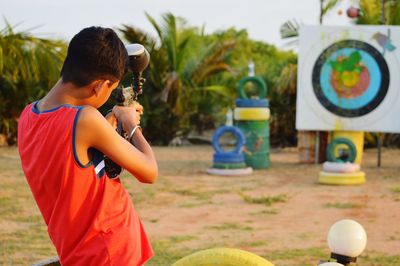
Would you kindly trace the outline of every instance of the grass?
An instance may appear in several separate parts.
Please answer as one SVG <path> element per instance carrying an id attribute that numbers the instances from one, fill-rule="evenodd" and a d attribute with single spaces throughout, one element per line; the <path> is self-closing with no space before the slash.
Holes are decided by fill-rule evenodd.
<path id="1" fill-rule="evenodd" d="M 151 266 L 170 265 L 187 255 L 191 254 L 194 250 L 186 249 L 178 249 L 174 248 L 174 244 L 171 239 L 162 239 L 164 240 L 159 240 L 152 243 L 153 249 L 155 253 L 155 255 L 147 264 L 146 262 L 146 266 Z"/>
<path id="2" fill-rule="evenodd" d="M 358 262 L 359 260 L 360 265 L 371 266 L 396 266 L 400 265 L 400 255 L 389 256 L 384 254 L 376 253 L 369 253 L 366 255 L 362 255 L 360 256 Z"/>
<path id="3" fill-rule="evenodd" d="M 252 212 L 248 214 L 252 216 L 271 215 L 276 215 L 280 213 L 279 209 L 271 208 L 273 209 L 268 209 L 257 212 Z"/>
<path id="4" fill-rule="evenodd" d="M 246 203 L 255 204 L 262 204 L 266 206 L 270 206 L 276 203 L 279 203 L 286 202 L 288 198 L 287 196 L 288 195 L 282 194 L 275 196 L 266 196 L 256 197 L 252 197 L 241 192 L 238 192 L 238 193 Z"/>
<path id="5" fill-rule="evenodd" d="M 289 249 L 285 250 L 273 251 L 268 253 L 262 256 L 275 263 L 275 265 L 283 266 L 288 265 L 304 266 L 317 265 L 320 259 L 328 259 L 330 254 L 327 248 L 317 247 L 302 249 Z M 296 261 L 296 264 L 287 263 L 291 261 Z"/>
<path id="6" fill-rule="evenodd" d="M 185 235 L 183 236 L 173 236 L 169 237 L 169 239 L 172 243 L 176 244 L 174 243 L 180 243 L 189 241 L 198 238 L 195 236 Z"/>
<path id="7" fill-rule="evenodd" d="M 133 198 L 139 213 L 144 211 L 147 206 L 155 213 L 162 208 L 169 208 L 171 204 L 179 211 L 192 213 L 192 209 L 186 211 L 178 207 L 192 207 L 208 204 L 212 207 L 222 203 L 229 207 L 229 200 L 244 205 L 249 209 L 242 213 L 237 212 L 241 222 L 236 222 L 229 216 L 224 219 L 220 216 L 219 223 L 208 223 L 203 225 L 199 217 L 200 229 L 196 234 L 189 231 L 184 235 L 160 236 L 156 233 L 150 238 L 156 255 L 145 266 L 161 266 L 170 265 L 185 256 L 204 249 L 223 246 L 239 248 L 253 252 L 267 259 L 277 266 L 302 266 L 317 265 L 318 261 L 328 259 L 330 252 L 326 244 L 315 240 L 317 233 L 305 233 L 300 230 L 289 237 L 286 232 L 276 232 L 276 238 L 267 238 L 259 232 L 260 225 L 251 221 L 264 220 L 265 225 L 285 214 L 285 208 L 278 208 L 280 203 L 288 202 L 289 198 L 286 194 L 253 196 L 256 191 L 260 191 L 261 186 L 265 187 L 265 193 L 270 193 L 273 188 L 265 178 L 237 178 L 233 179 L 201 176 L 198 169 L 208 167 L 208 162 L 189 162 L 185 164 L 178 160 L 172 163 L 161 162 L 167 169 L 162 168 L 162 174 L 156 184 L 150 186 L 139 184 L 131 178 L 122 178 Z M 57 256 L 55 250 L 48 236 L 45 225 L 22 173 L 16 148 L 0 148 L 0 265 L 27 265 Z M 391 256 L 383 253 L 367 252 L 358 258 L 359 266 L 400 266 L 400 255 Z M 146 227 L 160 228 L 168 233 L 170 228 L 165 223 L 164 217 L 147 213 Z M 360 208 L 365 206 L 346 202 L 334 202 L 323 205 L 327 208 L 347 209 Z M 392 186 L 384 190 L 396 196 L 400 194 L 400 186 L 392 182 L 399 176 L 386 174 L 385 182 L 391 182 Z M 289 248 L 289 242 L 293 240 L 303 242 L 307 248 L 301 249 Z M 395 229 L 391 234 L 384 237 L 389 241 L 399 241 L 398 233 Z M 285 238 L 285 245 L 275 245 L 281 238 Z M 182 181 L 181 186 L 177 186 L 175 175 Z M 163 200 L 171 198 L 177 199 L 176 202 Z M 270 168 L 268 174 L 276 170 L 276 168 Z M 178 173 L 173 169 L 180 167 Z M 192 180 L 196 181 L 195 185 L 191 185 Z M 219 202 L 219 198 L 228 200 Z M 223 197 L 218 196 L 222 194 L 228 194 Z M 324 235 L 327 232 L 318 232 Z"/>
<path id="8" fill-rule="evenodd" d="M 221 223 L 223 224 L 212 226 L 208 226 L 204 228 L 207 228 L 217 230 L 233 230 L 248 231 L 252 231 L 253 229 L 253 228 L 249 226 L 245 226 L 235 223 Z"/>
<path id="9" fill-rule="evenodd" d="M 327 208 L 345 209 L 351 209 L 362 208 L 362 206 L 358 204 L 350 203 L 341 203 L 338 202 L 334 203 L 327 203 L 322 205 Z"/>
<path id="10" fill-rule="evenodd" d="M 396 201 L 400 201 L 400 186 L 396 186 L 392 188 L 391 191 L 395 194 L 394 199 Z"/>
<path id="11" fill-rule="evenodd" d="M 397 187 L 394 187 L 391 189 L 393 193 L 398 194 L 400 194 L 400 186 L 395 186 Z"/>

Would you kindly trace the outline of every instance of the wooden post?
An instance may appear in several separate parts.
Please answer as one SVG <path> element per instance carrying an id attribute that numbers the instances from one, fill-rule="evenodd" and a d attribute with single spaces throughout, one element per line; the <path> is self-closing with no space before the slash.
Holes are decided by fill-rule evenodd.
<path id="1" fill-rule="evenodd" d="M 381 167 L 381 150 L 382 144 L 381 137 L 381 133 L 377 133 L 377 150 L 378 148 L 377 157 L 377 167 Z"/>
<path id="2" fill-rule="evenodd" d="M 315 148 L 315 156 L 314 154 L 315 160 L 315 164 L 319 164 L 319 158 L 320 142 L 320 132 L 318 131 L 316 131 Z"/>

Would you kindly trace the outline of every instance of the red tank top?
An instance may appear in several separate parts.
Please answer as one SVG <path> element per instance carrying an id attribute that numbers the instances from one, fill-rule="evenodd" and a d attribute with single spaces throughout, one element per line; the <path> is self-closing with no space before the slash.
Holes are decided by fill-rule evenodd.
<path id="1" fill-rule="evenodd" d="M 103 155 L 95 150 L 92 161 L 85 165 L 79 162 L 75 150 L 75 130 L 79 114 L 83 107 L 65 105 L 49 110 L 41 112 L 36 108 L 36 102 L 27 106 L 21 114 L 18 127 L 18 146 L 23 170 L 37 204 L 48 227 L 48 233 L 57 250 L 62 265 L 142 265 L 152 256 L 153 252 L 140 220 L 134 208 L 131 198 L 118 179 L 108 179 L 104 169 Z"/>

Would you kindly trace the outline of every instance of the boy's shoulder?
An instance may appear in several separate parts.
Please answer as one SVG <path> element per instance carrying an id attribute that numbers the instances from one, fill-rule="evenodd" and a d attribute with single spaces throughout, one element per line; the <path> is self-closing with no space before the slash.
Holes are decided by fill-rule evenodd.
<path id="1" fill-rule="evenodd" d="M 99 121 L 104 122 L 105 119 L 103 115 L 95 108 L 89 105 L 83 105 L 85 106 L 81 106 L 80 111 L 79 118 L 79 122 L 82 126 L 83 125 L 89 126 L 94 124 Z"/>

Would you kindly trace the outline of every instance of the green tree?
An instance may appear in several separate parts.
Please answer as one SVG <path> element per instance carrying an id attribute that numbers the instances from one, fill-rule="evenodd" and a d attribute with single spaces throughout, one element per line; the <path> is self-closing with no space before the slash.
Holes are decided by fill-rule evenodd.
<path id="1" fill-rule="evenodd" d="M 145 14 L 157 33 L 157 38 L 149 37 L 143 32 L 127 25 L 120 29 L 126 39 L 133 42 L 142 40 L 150 50 L 152 58 L 149 69 L 145 74 L 148 79 L 144 88 L 145 92 L 141 100 L 145 107 L 147 114 L 144 120 L 154 141 L 159 137 L 164 145 L 177 135 L 186 136 L 193 128 L 202 129 L 202 124 L 207 118 L 213 107 L 212 102 L 220 94 L 225 93 L 225 87 L 212 84 L 212 78 L 222 72 L 229 71 L 229 66 L 225 61 L 226 56 L 233 47 L 233 42 L 207 43 L 204 38 L 204 30 L 187 26 L 187 22 L 182 18 L 178 18 L 169 12 L 163 15 L 160 23 L 148 14 Z"/>
<path id="2" fill-rule="evenodd" d="M 233 89 L 233 98 L 237 97 L 236 91 L 237 83 L 248 74 L 248 64 L 251 60 L 255 65 L 255 69 L 256 75 L 262 77 L 265 81 L 268 87 L 268 91 L 267 96 L 270 102 L 271 116 L 271 139 L 274 145 L 295 145 L 294 117 L 295 113 L 295 92 L 294 88 L 285 83 L 296 84 L 296 79 L 292 80 L 288 80 L 296 77 L 296 72 L 290 71 L 297 62 L 297 56 L 292 52 L 279 50 L 274 46 L 260 41 L 252 40 L 248 35 L 246 30 L 236 30 L 232 28 L 225 31 L 217 32 L 208 37 L 213 41 L 218 41 L 226 39 L 236 39 L 236 44 L 234 50 L 230 54 L 227 60 L 234 74 L 229 73 L 229 77 L 225 77 L 225 82 L 229 83 L 228 87 Z M 225 72 L 223 75 L 228 76 Z"/>
<path id="3" fill-rule="evenodd" d="M 13 27 L 6 21 L 6 26 L 0 32 L 0 134 L 5 134 L 10 144 L 15 143 L 17 130 L 17 121 L 22 108 L 27 104 L 43 96 L 58 79 L 61 65 L 65 56 L 66 46 L 65 42 L 45 39 L 36 37 L 27 31 L 23 31 L 15 32 Z"/>
<path id="4" fill-rule="evenodd" d="M 386 1 L 378 0 L 359 0 L 358 5 L 360 9 L 359 15 L 355 21 L 356 24 L 371 25 L 378 25 L 382 24 L 391 25 L 400 25 L 400 1 L 394 0 L 384 0 Z M 384 7 L 381 6 L 384 2 Z"/>

